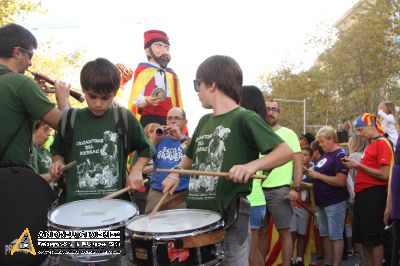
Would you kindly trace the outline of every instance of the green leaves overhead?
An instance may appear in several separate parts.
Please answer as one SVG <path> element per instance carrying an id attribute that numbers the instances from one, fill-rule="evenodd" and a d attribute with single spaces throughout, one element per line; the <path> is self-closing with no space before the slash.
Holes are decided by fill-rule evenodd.
<path id="1" fill-rule="evenodd" d="M 39 12 L 43 13 L 46 11 L 42 8 L 40 0 L 36 1 L 26 0 L 1 0 L 0 5 L 0 26 L 3 26 L 7 24 L 15 22 L 17 20 L 22 20 L 30 13 L 35 12 Z"/>

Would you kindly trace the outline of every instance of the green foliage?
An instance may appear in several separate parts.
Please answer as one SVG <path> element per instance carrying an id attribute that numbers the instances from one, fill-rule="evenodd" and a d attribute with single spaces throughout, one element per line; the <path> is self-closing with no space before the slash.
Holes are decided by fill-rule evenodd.
<path id="1" fill-rule="evenodd" d="M 47 11 L 42 9 L 42 4 L 40 0 L 35 1 L 27 0 L 1 0 L 0 5 L 0 26 L 3 26 L 7 24 L 15 22 L 17 20 L 22 20 L 30 13 L 35 12 L 39 12 L 43 13 Z"/>
<path id="2" fill-rule="evenodd" d="M 48 41 L 48 42 L 39 44 L 38 52 L 33 58 L 32 67 L 30 67 L 30 70 L 43 74 L 49 77 L 54 80 L 64 80 L 68 83 L 72 84 L 74 90 L 81 91 L 79 84 L 79 76 L 80 70 L 86 57 L 86 50 L 79 49 L 70 53 L 62 53 L 52 54 L 53 41 Z M 70 101 L 72 106 L 78 108 L 82 108 L 86 103 L 81 103 L 74 99 L 75 98 L 70 97 Z M 55 101 L 54 94 L 48 94 L 48 96 L 54 103 Z M 65 79 L 69 77 L 74 77 L 74 80 L 65 80 Z"/>
<path id="3" fill-rule="evenodd" d="M 66 80 L 76 88 L 78 84 L 79 72 L 86 55 L 86 51 L 79 49 L 70 53 L 60 53 L 56 54 L 52 53 L 52 47 L 55 45 L 51 39 L 45 43 L 39 44 L 39 48 L 33 59 L 31 70 L 45 75 L 55 80 L 63 80 L 68 77 L 77 77 L 73 80 Z M 44 13 L 47 11 L 42 8 L 42 4 L 41 0 L 1 0 L 0 5 L 0 27 L 16 21 L 21 21 L 30 13 L 35 12 Z M 83 107 L 86 103 L 81 103 L 71 97 L 70 102 L 73 107 Z M 49 99 L 55 102 L 54 94 L 48 94 Z M 80 91 L 80 89 L 76 89 L 75 90 Z"/>
<path id="4" fill-rule="evenodd" d="M 335 127 L 341 122 L 347 119 L 352 119 L 361 112 L 370 112 L 375 113 L 379 102 L 386 100 L 393 100 L 396 105 L 400 105 L 399 81 L 400 65 L 400 46 L 394 42 L 396 31 L 394 14 L 400 12 L 398 1 L 377 0 L 374 4 L 366 7 L 367 12 L 362 13 L 357 16 L 357 22 L 347 29 L 338 33 L 337 40 L 333 45 L 320 55 L 317 62 L 311 69 L 297 74 L 293 74 L 291 68 L 284 68 L 265 81 L 271 90 L 270 97 L 289 99 L 307 99 L 307 125 L 331 125 Z M 290 103 L 290 109 L 297 108 L 293 111 L 289 109 L 289 114 L 282 116 L 281 124 L 290 126 L 298 132 L 302 132 L 302 110 Z M 321 45 L 328 44 L 330 40 L 319 40 Z M 288 111 L 282 108 L 284 113 Z M 307 131 L 313 131 L 310 127 Z"/>

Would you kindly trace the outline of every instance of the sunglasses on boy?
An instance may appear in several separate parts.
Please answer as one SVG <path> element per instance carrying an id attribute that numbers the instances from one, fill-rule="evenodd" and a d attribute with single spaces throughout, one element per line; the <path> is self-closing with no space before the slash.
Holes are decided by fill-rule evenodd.
<path id="1" fill-rule="evenodd" d="M 193 80 L 194 84 L 194 88 L 196 92 L 199 92 L 200 88 L 200 85 L 202 81 L 201 79 L 197 79 Z"/>

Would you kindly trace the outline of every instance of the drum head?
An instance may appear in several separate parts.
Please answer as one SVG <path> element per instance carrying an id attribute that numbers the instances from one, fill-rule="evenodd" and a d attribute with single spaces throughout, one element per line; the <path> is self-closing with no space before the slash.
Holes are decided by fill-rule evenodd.
<path id="1" fill-rule="evenodd" d="M 91 199 L 87 200 L 83 200 L 67 203 L 58 207 L 48 214 L 48 220 L 54 225 L 63 229 L 85 229 L 104 228 L 105 226 L 124 223 L 136 215 L 137 211 L 136 207 L 132 204 L 126 201 L 115 199 Z"/>
<path id="2" fill-rule="evenodd" d="M 143 215 L 135 218 L 126 225 L 127 229 L 133 232 L 140 233 L 160 234 L 167 233 L 183 233 L 201 229 L 217 223 L 222 219 L 220 214 L 212 211 L 195 209 L 176 209 L 174 210 L 170 210 L 158 212 L 154 214 Z"/>

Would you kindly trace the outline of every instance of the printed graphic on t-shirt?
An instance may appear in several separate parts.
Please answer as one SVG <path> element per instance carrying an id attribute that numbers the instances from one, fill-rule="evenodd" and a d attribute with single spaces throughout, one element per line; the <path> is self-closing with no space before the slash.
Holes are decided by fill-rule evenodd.
<path id="1" fill-rule="evenodd" d="M 196 157 L 194 165 L 198 170 L 203 171 L 220 172 L 223 161 L 225 149 L 225 141 L 230 134 L 231 130 L 222 126 L 218 126 L 212 134 L 199 136 L 196 140 Z M 205 200 L 210 199 L 214 199 L 216 195 L 216 189 L 218 181 L 218 178 L 213 176 L 200 175 L 198 176 L 191 176 L 189 186 L 190 199 L 201 199 Z"/>
<path id="2" fill-rule="evenodd" d="M 173 166 L 174 165 L 178 164 L 181 160 L 184 154 L 183 154 L 182 150 L 179 146 L 177 147 L 168 147 L 164 146 L 162 149 L 157 152 L 156 159 L 162 161 L 164 161 L 173 162 Z"/>
<path id="3" fill-rule="evenodd" d="M 117 154 L 117 133 L 113 133 L 112 131 L 105 131 L 102 139 L 91 139 L 77 142 L 76 147 L 78 151 L 78 161 L 82 163 L 77 164 L 77 175 L 76 194 L 87 195 L 93 193 L 107 193 L 116 189 L 116 184 L 118 180 L 119 166 Z"/>
<path id="4" fill-rule="evenodd" d="M 325 165 L 326 162 L 328 161 L 327 158 L 324 158 L 322 159 L 317 163 L 316 168 L 320 168 Z"/>

